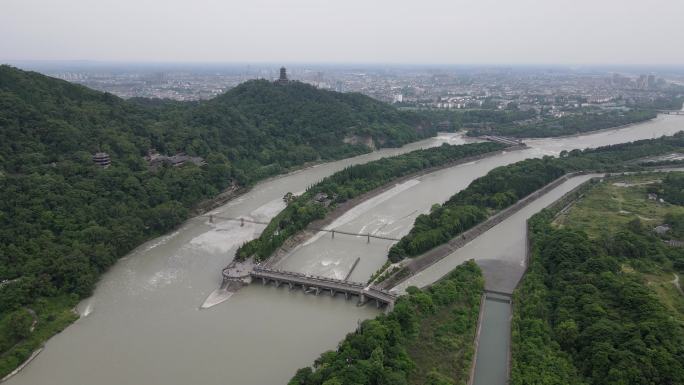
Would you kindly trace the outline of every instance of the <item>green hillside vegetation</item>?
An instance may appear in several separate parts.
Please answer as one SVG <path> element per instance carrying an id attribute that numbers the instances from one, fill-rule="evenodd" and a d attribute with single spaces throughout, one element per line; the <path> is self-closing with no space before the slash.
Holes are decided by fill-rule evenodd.
<path id="1" fill-rule="evenodd" d="M 654 174 L 618 180 L 612 179 L 595 187 L 573 206 L 567 218 L 559 218 L 552 224 L 556 211 L 544 210 L 530 220 L 533 251 L 529 269 L 515 295 L 512 348 L 513 352 L 512 384 L 679 384 L 684 382 L 684 319 L 681 312 L 682 295 L 672 283 L 673 272 L 681 271 L 684 266 L 684 249 L 669 247 L 652 231 L 652 224 L 644 225 L 635 213 L 630 223 L 615 219 L 621 214 L 611 201 L 616 199 L 614 182 L 632 182 L 657 178 L 663 175 Z M 623 207 L 640 207 L 648 199 L 643 191 L 645 184 L 618 188 L 636 191 L 617 193 Z M 595 229 L 602 225 L 614 231 L 595 233 L 592 239 L 580 228 L 588 221 L 597 222 Z M 605 215 L 593 215 L 592 210 L 601 199 L 613 210 L 605 210 Z M 578 216 L 592 213 L 582 221 Z"/>
<path id="2" fill-rule="evenodd" d="M 546 157 L 539 159 L 528 159 L 511 165 L 499 167 L 472 182 L 467 188 L 457 193 L 441 205 L 434 205 L 429 213 L 418 215 L 410 232 L 392 247 L 389 252 L 389 259 L 395 262 L 407 257 L 418 256 L 431 249 L 448 241 L 464 231 L 483 221 L 492 214 L 510 206 L 519 200 L 568 172 L 597 170 L 610 171 L 620 171 L 639 167 L 625 162 L 655 154 L 663 154 L 684 147 L 684 134 L 680 133 L 675 136 L 616 145 L 581 151 L 577 150 L 562 153 L 560 158 Z"/>
<path id="3" fill-rule="evenodd" d="M 315 362 L 314 367 L 301 368 L 290 381 L 289 385 L 317 385 L 392 384 L 438 385 L 465 384 L 468 379 L 473 353 L 473 344 L 479 312 L 479 304 L 484 285 L 480 269 L 473 261 L 469 261 L 455 269 L 439 282 L 424 290 L 413 287 L 407 289 L 408 294 L 399 298 L 392 312 L 363 322 L 355 332 L 348 334 L 335 351 L 324 352 Z"/>
<path id="4" fill-rule="evenodd" d="M 29 356 L 42 341 L 62 328 L 73 318 L 69 311 L 80 299 L 90 295 L 98 277 L 120 257 L 144 241 L 167 232 L 181 223 L 196 204 L 232 186 L 248 186 L 261 179 L 311 162 L 340 158 L 370 151 L 369 147 L 344 143 L 343 139 L 354 135 L 371 137 L 378 146 L 394 146 L 432 135 L 435 131 L 428 122 L 411 113 L 400 112 L 389 106 L 359 94 L 337 94 L 295 82 L 284 85 L 261 81 L 247 82 L 212 100 L 188 103 L 144 100 L 126 101 L 114 96 L 31 72 L 0 65 L 0 378 Z M 151 169 L 143 158 L 151 147 L 168 156 L 181 152 L 204 158 L 205 165 L 186 164 L 178 168 L 165 164 Z M 94 164 L 91 158 L 98 151 L 108 152 L 113 164 L 105 170 Z M 34 331 L 26 334 L 26 312 L 34 311 L 38 320 Z"/>
<path id="5" fill-rule="evenodd" d="M 591 239 L 596 239 L 609 236 L 616 233 L 633 221 L 638 220 L 641 225 L 652 228 L 666 222 L 666 217 L 681 217 L 684 213 L 684 207 L 667 203 L 669 199 L 662 203 L 655 199 L 648 199 L 649 193 L 654 193 L 658 198 L 666 195 L 657 193 L 662 190 L 661 179 L 681 179 L 681 173 L 647 173 L 649 174 L 636 175 L 611 179 L 597 187 L 595 192 L 583 198 L 580 204 L 575 205 L 572 210 L 559 216 L 553 223 L 559 226 L 582 229 Z"/>
<path id="6" fill-rule="evenodd" d="M 667 202 L 672 203 L 678 205 L 684 205 L 684 173 L 669 173 L 665 178 L 662 184 L 662 190 L 653 192 L 660 192 L 661 197 Z"/>
<path id="7" fill-rule="evenodd" d="M 360 94 L 344 94 L 320 90 L 300 82 L 293 82 L 283 85 L 261 80 L 248 81 L 211 100 L 199 102 L 152 101 L 141 99 L 128 102 L 114 96 L 31 72 L 22 71 L 6 66 L 0 66 L 0 98 L 2 133 L 0 164 L 8 173 L 27 172 L 61 161 L 74 161 L 75 155 L 91 154 L 99 149 L 109 153 L 116 161 L 129 162 L 131 167 L 139 166 L 148 149 L 155 148 L 161 153 L 171 155 L 180 152 L 204 157 L 208 162 L 211 155 L 222 158 L 212 162 L 227 165 L 230 177 L 244 184 L 278 173 L 307 162 L 342 158 L 371 151 L 364 145 L 344 144 L 343 138 L 355 136 L 372 138 L 378 147 L 397 146 L 433 135 L 436 131 L 427 120 L 416 114 L 399 111 L 385 104 Z"/>
<path id="8" fill-rule="evenodd" d="M 448 123 L 450 128 L 454 130 L 465 128 L 481 127 L 513 123 L 535 118 L 537 114 L 535 110 L 524 111 L 515 109 L 504 110 L 482 109 L 476 110 L 420 110 L 420 114 L 435 122 Z"/>
<path id="9" fill-rule="evenodd" d="M 483 221 L 496 210 L 500 210 L 513 204 L 523 197 L 563 175 L 566 171 L 555 158 L 525 160 L 509 166 L 496 168 L 483 177 L 476 179 L 465 189 L 459 192 L 442 205 L 434 205 L 429 214 L 422 214 L 416 218 L 414 225 L 410 232 L 390 249 L 389 258 L 395 262 L 409 256 L 420 255 L 436 246 L 447 242 L 457 235 Z"/>
<path id="10" fill-rule="evenodd" d="M 271 220 L 259 237 L 246 243 L 237 250 L 236 257 L 241 260 L 253 255 L 259 260 L 266 259 L 291 236 L 304 229 L 313 221 L 323 218 L 339 204 L 384 185 L 404 176 L 466 158 L 503 149 L 507 146 L 498 143 L 487 142 L 455 146 L 444 144 L 439 147 L 415 151 L 389 158 L 385 158 L 364 164 L 351 166 L 328 177 L 308 188 L 305 193 L 290 200 L 287 207 Z M 314 199 L 318 194 L 324 194 L 326 202 L 319 202 Z"/>
<path id="11" fill-rule="evenodd" d="M 578 114 L 574 114 L 558 118 L 547 118 L 540 121 L 530 122 L 522 122 L 518 123 L 514 122 L 500 124 L 485 128 L 470 130 L 468 134 L 473 136 L 477 136 L 490 134 L 524 138 L 525 137 L 548 137 L 579 134 L 580 133 L 616 127 L 634 123 L 642 122 L 656 117 L 657 113 L 650 110 L 630 110 L 626 112 L 621 111 L 599 112 L 586 112 Z"/>
<path id="12" fill-rule="evenodd" d="M 629 106 L 642 109 L 667 110 L 680 110 L 683 108 L 684 100 L 684 96 L 675 92 L 671 96 L 667 97 L 659 97 L 652 100 L 639 100 Z M 684 87 L 678 87 L 679 91 L 684 93 Z"/>

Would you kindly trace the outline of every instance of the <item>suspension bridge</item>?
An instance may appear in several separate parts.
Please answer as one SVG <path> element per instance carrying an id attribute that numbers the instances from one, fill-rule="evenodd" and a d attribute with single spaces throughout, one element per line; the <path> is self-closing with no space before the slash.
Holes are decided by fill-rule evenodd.
<path id="1" fill-rule="evenodd" d="M 346 231 L 308 226 L 307 229 L 313 231 L 326 232 L 331 233 L 332 239 L 337 234 L 360 237 L 365 237 L 368 243 L 370 243 L 371 238 L 382 240 L 394 241 L 398 241 L 401 239 L 379 235 L 368 233 L 358 233 Z M 265 225 L 270 224 L 267 222 L 259 221 L 243 217 L 231 217 L 208 214 L 201 217 L 209 218 L 209 222 L 212 223 L 216 220 L 234 221 L 239 222 L 242 228 L 247 223 Z"/>

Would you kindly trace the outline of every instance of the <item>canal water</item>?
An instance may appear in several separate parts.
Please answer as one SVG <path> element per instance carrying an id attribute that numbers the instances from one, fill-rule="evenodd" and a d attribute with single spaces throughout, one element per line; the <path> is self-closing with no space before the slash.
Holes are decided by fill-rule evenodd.
<path id="1" fill-rule="evenodd" d="M 583 175 L 572 178 L 548 192 L 488 231 L 446 257 L 400 285 L 397 290 L 402 291 L 409 286 L 423 286 L 437 280 L 455 267 L 469 259 L 474 259 L 483 270 L 486 289 L 511 294 L 524 273 L 526 260 L 526 222 L 530 217 L 551 204 L 582 183 L 597 175 Z M 473 385 L 507 385 L 509 365 L 510 329 L 512 308 L 508 297 L 488 293 L 484 302 L 474 376 Z"/>
<path id="2" fill-rule="evenodd" d="M 503 296 L 492 295 L 483 302 L 482 320 L 476 360 L 473 385 L 507 385 L 508 373 L 510 340 L 511 308 L 510 299 Z"/>
<path id="3" fill-rule="evenodd" d="M 245 288 L 220 305 L 204 310 L 198 308 L 220 283 L 220 269 L 230 261 L 236 248 L 244 242 L 257 236 L 264 226 L 231 222 L 210 223 L 204 218 L 193 218 L 172 233 L 146 243 L 118 262 L 101 280 L 93 296 L 78 305 L 82 318 L 46 344 L 45 350 L 24 370 L 7 383 L 13 385 L 78 385 L 165 384 L 169 385 L 204 384 L 266 385 L 286 383 L 297 368 L 311 364 L 321 352 L 331 349 L 362 320 L 377 315 L 375 307 L 357 307 L 354 302 L 322 295 L 317 297 L 255 284 Z M 652 121 L 622 129 L 569 138 L 529 140 L 530 149 L 512 152 L 443 170 L 405 182 L 377 197 L 375 201 L 352 211 L 332 226 L 344 230 L 400 236 L 406 233 L 417 215 L 428 210 L 431 204 L 441 202 L 493 168 L 527 158 L 557 154 L 561 151 L 671 135 L 684 128 L 684 119 L 676 116 L 662 116 Z M 268 220 L 283 208 L 282 197 L 286 192 L 301 192 L 305 187 L 346 166 L 446 142 L 465 143 L 459 135 L 446 134 L 401 149 L 385 150 L 347 160 L 320 165 L 261 183 L 248 193 L 215 210 L 214 214 L 233 217 L 243 215 L 259 220 Z M 322 235 L 297 249 L 280 263 L 284 269 L 338 277 L 347 272 L 357 257 L 362 259 L 351 278 L 363 282 L 383 263 L 390 242 L 337 235 L 334 240 Z M 447 273 L 428 269 L 415 283 L 427 282 Z M 458 264 L 460 256 L 449 257 L 441 269 L 448 269 Z M 519 235 L 512 233 L 501 235 L 510 242 Z"/>
<path id="4" fill-rule="evenodd" d="M 530 217 L 548 206 L 579 185 L 598 174 L 588 174 L 571 178 L 535 200 L 486 232 L 444 258 L 397 286 L 395 290 L 402 291 L 409 286 L 416 286 L 421 287 L 436 281 L 457 266 L 470 259 L 474 259 L 483 270 L 487 289 L 511 294 L 525 271 L 526 239 L 526 222 Z"/>

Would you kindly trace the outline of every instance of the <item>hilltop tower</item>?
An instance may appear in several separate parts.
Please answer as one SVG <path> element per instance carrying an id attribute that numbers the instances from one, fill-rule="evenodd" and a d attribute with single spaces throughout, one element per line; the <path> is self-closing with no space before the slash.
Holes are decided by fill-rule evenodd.
<path id="1" fill-rule="evenodd" d="M 277 82 L 281 84 L 285 84 L 289 82 L 288 77 L 287 79 L 286 69 L 285 67 L 281 67 L 280 70 L 280 74 L 279 78 Z"/>

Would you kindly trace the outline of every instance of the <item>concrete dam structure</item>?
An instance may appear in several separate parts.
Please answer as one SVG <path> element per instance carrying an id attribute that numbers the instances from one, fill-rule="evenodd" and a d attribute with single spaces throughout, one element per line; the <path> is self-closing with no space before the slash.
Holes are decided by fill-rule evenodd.
<path id="1" fill-rule="evenodd" d="M 358 306 L 373 300 L 378 308 L 385 306 L 387 311 L 391 311 L 398 296 L 387 290 L 357 282 L 275 269 L 263 267 L 257 265 L 246 270 L 233 265 L 223 270 L 224 283 L 237 282 L 244 284 L 252 280 L 260 280 L 265 285 L 273 282 L 277 288 L 284 284 L 288 285 L 290 290 L 300 287 L 307 293 L 318 295 L 322 292 L 327 293 L 334 297 L 338 293 L 344 294 L 346 300 L 353 296 L 358 296 Z M 238 275 L 234 274 L 237 268 L 244 273 Z"/>

